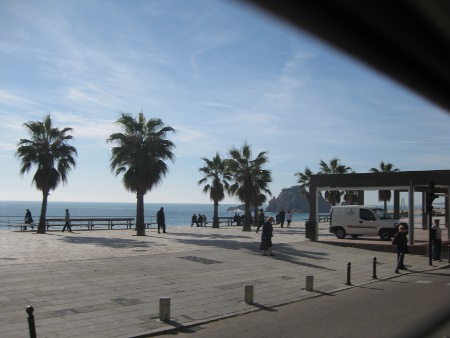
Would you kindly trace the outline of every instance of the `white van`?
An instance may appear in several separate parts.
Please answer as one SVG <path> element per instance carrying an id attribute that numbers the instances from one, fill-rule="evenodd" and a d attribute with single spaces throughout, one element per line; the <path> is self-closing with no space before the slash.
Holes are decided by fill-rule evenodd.
<path id="1" fill-rule="evenodd" d="M 391 239 L 398 231 L 398 227 L 402 224 L 405 228 L 405 233 L 408 233 L 408 224 L 391 218 L 390 215 L 381 208 L 358 205 L 347 205 L 345 206 L 335 206 L 331 208 L 330 217 L 330 226 L 329 231 L 335 234 L 337 238 L 342 239 L 349 235 L 354 238 L 361 236 L 379 236 L 381 239 L 386 241 Z"/>

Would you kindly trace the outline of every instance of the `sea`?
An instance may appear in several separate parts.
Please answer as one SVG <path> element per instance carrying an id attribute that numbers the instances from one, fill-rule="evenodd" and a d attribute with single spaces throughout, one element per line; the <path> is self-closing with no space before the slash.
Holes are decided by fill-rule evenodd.
<path id="1" fill-rule="evenodd" d="M 63 218 L 65 214 L 65 209 L 69 209 L 72 218 L 81 217 L 136 217 L 136 204 L 132 203 L 87 202 L 56 202 L 48 201 L 46 218 Z M 193 213 L 205 215 L 210 222 L 213 216 L 213 204 L 171 203 L 157 204 L 159 203 L 145 203 L 144 208 L 144 214 L 145 222 L 154 222 L 158 210 L 162 207 L 164 207 L 166 226 L 190 226 Z M 16 224 L 23 223 L 26 208 L 30 209 L 35 223 L 38 223 L 42 204 L 40 201 L 0 201 L 0 230 L 7 230 L 11 229 L 10 224 Z M 244 212 L 240 210 L 234 210 L 228 211 L 228 208 L 238 206 L 238 204 L 219 204 L 219 217 L 232 217 L 236 212 L 241 216 Z M 309 213 L 293 213 L 293 221 L 303 221 L 308 219 Z M 268 216 L 272 213 L 264 213 Z"/>

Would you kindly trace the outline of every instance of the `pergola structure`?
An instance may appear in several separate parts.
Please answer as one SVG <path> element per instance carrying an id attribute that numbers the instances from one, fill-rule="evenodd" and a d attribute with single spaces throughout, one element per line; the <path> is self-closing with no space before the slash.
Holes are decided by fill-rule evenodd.
<path id="1" fill-rule="evenodd" d="M 365 173 L 333 174 L 328 175 L 320 174 L 311 176 L 309 189 L 310 199 L 310 212 L 309 221 L 306 233 L 306 237 L 312 240 L 318 240 L 318 192 L 323 191 L 345 191 L 347 190 L 358 191 L 358 205 L 364 205 L 364 191 L 369 190 L 394 190 L 394 218 L 399 218 L 400 206 L 400 192 L 408 192 L 409 241 L 412 246 L 414 243 L 414 192 L 422 192 L 422 222 L 425 230 L 428 222 L 425 213 L 426 192 L 429 192 L 430 184 L 434 184 L 434 194 L 445 195 L 445 227 L 449 228 L 450 190 L 450 170 L 436 170 L 432 171 L 413 171 L 391 172 Z"/>

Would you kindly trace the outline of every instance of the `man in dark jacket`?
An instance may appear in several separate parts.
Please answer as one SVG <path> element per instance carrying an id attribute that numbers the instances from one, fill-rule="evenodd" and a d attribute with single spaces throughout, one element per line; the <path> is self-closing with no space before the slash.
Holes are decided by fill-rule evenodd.
<path id="1" fill-rule="evenodd" d="M 397 233 L 396 233 L 392 242 L 393 245 L 396 245 L 397 251 L 397 264 L 396 268 L 395 273 L 399 273 L 399 269 L 404 270 L 408 269 L 404 266 L 404 257 L 408 251 L 408 240 L 404 232 L 404 227 L 399 225 L 399 229 Z"/>
<path id="2" fill-rule="evenodd" d="M 281 224 L 281 228 L 285 227 L 284 226 L 285 217 L 285 213 L 284 209 L 281 209 L 281 210 L 278 215 L 279 215 L 279 219 Z"/>
<path id="3" fill-rule="evenodd" d="M 159 211 L 158 210 L 156 217 L 157 215 L 158 233 L 160 233 L 160 230 L 162 227 L 163 233 L 166 233 L 165 216 L 164 212 L 164 208 L 162 206 Z"/>

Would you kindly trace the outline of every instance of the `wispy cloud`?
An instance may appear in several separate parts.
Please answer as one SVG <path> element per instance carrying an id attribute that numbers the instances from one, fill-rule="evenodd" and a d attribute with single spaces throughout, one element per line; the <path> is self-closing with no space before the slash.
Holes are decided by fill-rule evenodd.
<path id="1" fill-rule="evenodd" d="M 17 107 L 25 108 L 36 105 L 36 103 L 26 98 L 19 95 L 13 93 L 13 92 L 6 90 L 0 88 L 0 101 L 4 104 Z"/>

